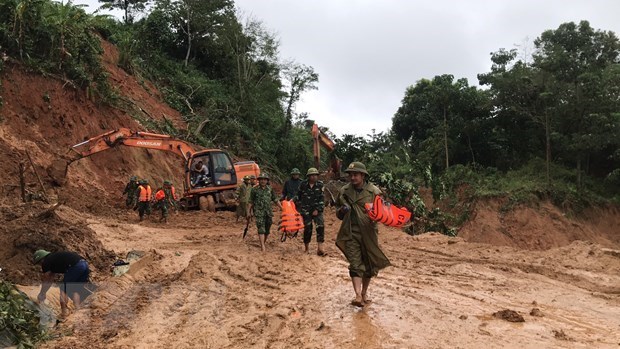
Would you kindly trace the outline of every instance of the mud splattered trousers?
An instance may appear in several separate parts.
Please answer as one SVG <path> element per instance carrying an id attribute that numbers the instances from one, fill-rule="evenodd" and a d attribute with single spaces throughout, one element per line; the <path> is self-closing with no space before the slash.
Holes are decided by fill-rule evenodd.
<path id="1" fill-rule="evenodd" d="M 260 216 L 255 216 L 255 219 L 258 232 L 259 235 L 267 235 L 270 233 L 270 229 L 272 224 L 272 217 L 267 215 L 262 215 Z"/>
<path id="2" fill-rule="evenodd" d="M 316 226 L 316 233 L 317 237 L 316 238 L 318 243 L 324 243 L 324 223 L 323 214 L 321 211 L 317 216 L 307 215 L 302 215 L 303 219 L 304 227 L 303 242 L 306 244 L 310 243 L 312 235 L 313 225 L 313 221 Z"/>
<path id="3" fill-rule="evenodd" d="M 137 197 L 134 195 L 128 194 L 126 200 L 126 207 L 129 208 L 136 206 L 136 201 Z"/>
<path id="4" fill-rule="evenodd" d="M 377 272 L 373 273 L 371 265 L 368 257 L 368 253 L 365 248 L 362 242 L 362 234 L 359 228 L 352 226 L 351 234 L 352 238 L 351 240 L 347 241 L 343 252 L 344 252 L 346 258 L 349 262 L 349 273 L 351 277 L 357 277 L 370 278 L 376 276 Z"/>
<path id="5" fill-rule="evenodd" d="M 166 219 L 168 216 L 168 214 L 170 203 L 165 201 L 166 200 L 163 200 L 156 202 L 153 207 L 156 210 L 161 210 L 161 219 Z"/>

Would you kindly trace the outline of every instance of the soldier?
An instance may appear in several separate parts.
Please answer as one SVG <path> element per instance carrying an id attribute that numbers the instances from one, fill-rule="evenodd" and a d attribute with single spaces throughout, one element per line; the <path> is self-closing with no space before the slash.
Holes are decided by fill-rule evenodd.
<path id="1" fill-rule="evenodd" d="M 124 190 L 123 195 L 127 194 L 126 201 L 126 207 L 128 208 L 135 207 L 136 205 L 136 198 L 137 200 L 136 194 L 139 184 L 137 176 L 133 175 L 134 176 L 131 176 Z"/>
<path id="2" fill-rule="evenodd" d="M 272 187 L 268 184 L 269 178 L 268 174 L 262 172 L 258 177 L 259 185 L 253 188 L 250 195 L 249 208 L 250 215 L 255 217 L 262 252 L 265 252 L 265 243 L 271 229 L 273 213 L 271 203 L 275 203 L 282 209 L 281 203 L 278 200 Z"/>
<path id="3" fill-rule="evenodd" d="M 319 171 L 315 168 L 310 168 L 307 172 L 307 179 L 301 182 L 298 193 L 294 200 L 304 221 L 304 232 L 303 239 L 305 247 L 305 252 L 309 253 L 309 245 L 312 236 L 313 222 L 316 224 L 317 248 L 317 255 L 322 256 L 326 255 L 323 249 L 324 237 L 324 224 L 323 213 L 324 205 L 323 182 L 318 180 Z"/>
<path id="4" fill-rule="evenodd" d="M 155 204 L 154 208 L 161 210 L 160 222 L 163 221 L 167 223 L 168 212 L 169 208 L 177 208 L 175 199 L 174 188 L 169 180 L 165 180 L 163 183 L 163 187 L 157 190 L 155 196 Z"/>
<path id="5" fill-rule="evenodd" d="M 248 205 L 250 197 L 251 189 L 250 181 L 250 177 L 251 176 L 247 175 L 243 177 L 243 182 L 238 186 L 236 194 L 238 200 L 238 204 L 236 212 L 236 219 L 238 223 L 239 217 L 249 218 L 248 211 Z"/>
<path id="6" fill-rule="evenodd" d="M 282 193 L 281 200 L 290 200 L 294 198 L 298 193 L 301 182 L 300 176 L 300 172 L 297 168 L 293 168 L 290 174 L 292 179 L 287 180 L 284 185 Z"/>
<path id="7" fill-rule="evenodd" d="M 137 208 L 139 213 L 140 221 L 143 221 L 143 217 L 145 213 L 150 216 L 151 212 L 151 208 L 150 204 L 151 200 L 152 192 L 151 188 L 148 183 L 148 180 L 142 179 L 138 188 L 136 192 L 138 199 L 138 204 Z"/>
<path id="8" fill-rule="evenodd" d="M 89 282 L 89 276 L 90 272 L 88 264 L 81 256 L 74 252 L 63 251 L 51 253 L 45 250 L 37 250 L 33 256 L 33 260 L 34 264 L 41 264 L 42 280 L 41 288 L 37 298 L 37 302 L 41 303 L 45 301 L 47 292 L 51 286 L 55 278 L 55 274 L 64 274 L 60 292 L 61 317 L 68 316 L 68 300 L 71 299 L 77 309 L 88 294 L 88 292 L 85 287 Z"/>
<path id="9" fill-rule="evenodd" d="M 252 188 L 257 186 L 257 179 L 255 175 L 250 175 L 250 185 Z"/>
<path id="10" fill-rule="evenodd" d="M 342 222 L 337 237 L 336 244 L 345 256 L 349 263 L 349 271 L 355 294 L 355 298 L 352 302 L 353 305 L 362 307 L 371 301 L 366 297 L 371 278 L 377 276 L 379 270 L 391 265 L 388 259 L 379 247 L 377 223 L 371 220 L 366 213 L 364 204 L 373 202 L 375 196 L 381 194 L 380 190 L 367 180 L 368 173 L 364 164 L 360 162 L 352 162 L 345 171 L 349 176 L 350 182 L 341 188 L 336 202 L 337 216 Z"/>

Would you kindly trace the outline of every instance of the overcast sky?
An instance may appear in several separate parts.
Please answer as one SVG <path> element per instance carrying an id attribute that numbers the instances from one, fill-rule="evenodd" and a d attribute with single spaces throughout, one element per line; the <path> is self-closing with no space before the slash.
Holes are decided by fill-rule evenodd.
<path id="1" fill-rule="evenodd" d="M 349 133 L 364 135 L 374 129 L 378 132 L 391 128 L 391 118 L 399 107 L 406 88 L 420 79 L 442 74 L 453 74 L 455 78 L 466 77 L 471 84 L 477 84 L 477 74 L 490 70 L 490 53 L 501 48 L 511 49 L 524 44 L 529 37 L 529 48 L 533 47 L 533 40 L 546 29 L 556 29 L 562 22 L 586 20 L 596 29 L 611 30 L 620 34 L 620 0 L 469 0 L 465 1 L 453 0 L 418 1 L 410 0 L 234 0 L 244 14 L 259 19 L 280 38 L 280 51 L 283 59 L 293 59 L 300 63 L 312 66 L 319 75 L 318 90 L 305 93 L 295 112 L 306 112 L 321 126 L 325 126 L 338 135 Z M 95 3 L 95 0 L 82 0 L 75 3 Z"/>

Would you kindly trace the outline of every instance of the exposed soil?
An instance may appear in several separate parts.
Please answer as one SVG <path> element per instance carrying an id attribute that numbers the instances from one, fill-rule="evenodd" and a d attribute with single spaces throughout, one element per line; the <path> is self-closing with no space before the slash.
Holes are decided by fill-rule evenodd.
<path id="1" fill-rule="evenodd" d="M 157 183 L 167 178 L 180 182 L 182 161 L 173 155 L 139 149 L 118 148 L 72 163 L 65 181 L 58 181 L 68 147 L 87 138 L 118 127 L 145 130 L 130 114 L 156 121 L 169 120 L 180 130 L 186 127 L 180 115 L 161 102 L 161 96 L 152 84 L 125 73 L 115 65 L 115 48 L 106 43 L 104 61 L 114 84 L 124 98 L 124 110 L 103 106 L 57 81 L 36 75 L 13 63 L 6 63 L 1 74 L 3 105 L 0 110 L 0 169 L 5 174 L 0 202 L 0 277 L 19 283 L 34 298 L 38 290 L 38 268 L 29 262 L 34 249 L 75 250 L 89 260 L 98 290 L 54 332 L 61 336 L 43 345 L 49 348 L 447 348 L 617 348 L 620 341 L 620 211 L 615 207 L 589 209 L 579 217 L 571 217 L 545 201 L 538 207 L 519 207 L 505 211 L 501 199 L 475 203 L 472 216 L 455 239 L 432 233 L 411 237 L 395 229 L 380 227 L 380 242 L 394 266 L 383 271 L 370 287 L 371 304 L 361 309 L 351 306 L 352 293 L 346 262 L 333 244 L 339 224 L 332 209 L 325 210 L 327 257 L 304 254 L 300 238 L 279 242 L 277 234 L 269 239 L 267 253 L 261 254 L 254 226 L 245 240 L 240 239 L 245 223 L 236 221 L 233 212 L 208 213 L 193 211 L 172 215 L 167 225 L 149 221 L 138 224 L 135 211 L 125 210 L 121 194 L 128 176 L 135 174 Z M 27 191 L 34 194 L 42 190 L 25 154 L 28 150 L 51 203 L 65 203 L 48 216 L 38 216 L 52 205 L 39 202 L 21 203 L 18 164 L 25 161 Z M 144 252 L 140 259 L 132 261 L 127 274 L 112 278 L 110 269 L 115 260 L 135 250 Z M 524 318 L 524 323 L 512 323 L 492 316 L 505 308 Z M 46 304 L 58 313 L 58 288 L 51 290 Z"/>

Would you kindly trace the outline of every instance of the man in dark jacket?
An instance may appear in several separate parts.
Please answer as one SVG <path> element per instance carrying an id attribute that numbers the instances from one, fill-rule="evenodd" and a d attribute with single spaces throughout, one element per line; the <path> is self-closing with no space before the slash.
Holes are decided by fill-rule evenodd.
<path id="1" fill-rule="evenodd" d="M 68 313 L 68 301 L 69 297 L 73 300 L 75 308 L 79 308 L 82 300 L 88 295 L 88 291 L 85 287 L 89 281 L 89 276 L 90 272 L 88 264 L 81 256 L 74 252 L 55 252 L 51 253 L 45 250 L 38 250 L 34 253 L 33 260 L 34 264 L 41 264 L 42 278 L 42 284 L 40 292 L 37 299 L 40 303 L 45 301 L 47 292 L 51 286 L 56 274 L 64 274 L 60 292 L 61 317 L 65 317 Z"/>
<path id="2" fill-rule="evenodd" d="M 298 193 L 301 182 L 300 176 L 300 172 L 297 168 L 293 168 L 291 172 L 291 179 L 287 180 L 284 185 L 281 197 L 281 200 L 290 200 L 294 198 Z"/>

